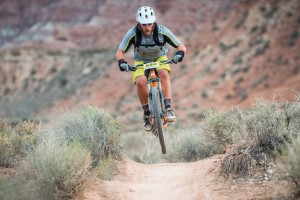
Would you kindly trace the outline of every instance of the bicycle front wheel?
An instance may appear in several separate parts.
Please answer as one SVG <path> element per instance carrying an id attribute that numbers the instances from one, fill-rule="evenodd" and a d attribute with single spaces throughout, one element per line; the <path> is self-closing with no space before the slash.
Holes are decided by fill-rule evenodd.
<path id="1" fill-rule="evenodd" d="M 152 102 L 152 113 L 155 118 L 155 128 L 157 132 L 161 148 L 163 154 L 167 153 L 166 152 L 166 148 L 164 138 L 164 132 L 161 115 L 160 97 L 158 89 L 156 87 L 152 87 L 154 88 L 151 88 L 151 99 L 150 99 Z"/>

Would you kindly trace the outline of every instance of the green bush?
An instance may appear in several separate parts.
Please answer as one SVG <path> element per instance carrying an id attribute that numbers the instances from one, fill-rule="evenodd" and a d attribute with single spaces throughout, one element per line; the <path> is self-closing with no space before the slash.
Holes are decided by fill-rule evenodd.
<path id="1" fill-rule="evenodd" d="M 282 109 L 285 115 L 286 121 L 285 120 L 287 130 L 288 130 L 290 134 L 295 135 L 296 135 L 299 133 L 300 127 L 300 99 L 299 101 L 293 102 L 287 102 L 283 104 L 282 105 Z"/>
<path id="2" fill-rule="evenodd" d="M 266 168 L 268 158 L 274 158 L 279 150 L 279 152 L 286 148 L 286 143 L 291 141 L 300 127 L 299 123 L 300 121 L 300 102 L 274 102 L 276 101 L 269 102 L 260 100 L 252 107 L 241 112 L 232 112 L 238 114 L 232 119 L 238 119 L 236 125 L 239 128 L 241 135 L 237 134 L 231 137 L 236 145 L 220 162 L 221 169 L 220 167 L 221 174 L 234 174 L 249 175 L 254 167 L 258 164 L 260 165 L 263 163 Z M 222 134 L 218 134 L 222 137 Z"/>
<path id="3" fill-rule="evenodd" d="M 3 200 L 34 200 L 38 198 L 35 195 L 35 188 L 36 188 L 33 182 L 21 180 L 20 181 L 16 181 L 5 179 L 0 179 L 0 199 Z"/>
<path id="4" fill-rule="evenodd" d="M 124 138 L 123 144 L 126 155 L 132 159 L 138 162 L 143 163 L 151 163 L 174 162 L 191 162 L 214 155 L 214 154 L 219 153 L 224 149 L 219 145 L 210 141 L 205 137 L 196 129 L 190 128 L 186 130 L 179 130 L 173 131 L 167 129 L 164 135 L 167 148 L 167 154 L 165 155 L 161 154 L 161 151 L 159 143 L 158 138 L 150 133 L 147 133 L 143 131 L 136 133 L 128 133 Z"/>
<path id="5" fill-rule="evenodd" d="M 293 47 L 296 43 L 299 37 L 299 33 L 297 29 L 296 29 L 291 33 L 290 37 L 288 45 L 289 43 L 289 47 Z"/>
<path id="6" fill-rule="evenodd" d="M 68 144 L 66 143 L 58 142 L 54 139 L 48 138 L 42 142 L 38 145 L 36 149 L 29 152 L 27 158 L 27 164 L 29 168 L 29 176 L 33 177 L 39 187 L 38 189 L 40 198 L 43 199 L 64 199 L 69 198 L 75 193 L 82 190 L 81 185 L 87 178 L 89 174 L 89 170 L 91 163 L 91 158 L 89 150 L 78 143 L 72 143 Z"/>
<path id="7" fill-rule="evenodd" d="M 3 117 L 0 120 L 0 166 L 7 167 L 12 167 L 17 165 L 21 160 L 25 158 L 26 150 L 29 148 L 33 148 L 37 141 L 37 134 L 40 130 L 40 126 L 38 124 L 28 121 L 23 122 L 18 124 L 15 128 L 8 125 L 8 124 Z"/>
<path id="8" fill-rule="evenodd" d="M 158 138 L 155 136 L 150 132 L 146 132 L 143 130 L 139 131 L 125 134 L 123 138 L 122 144 L 125 154 L 130 158 L 137 162 L 142 163 L 158 163 L 167 162 L 166 157 L 165 155 L 161 154 L 161 147 L 160 147 Z M 170 134 L 166 133 L 165 134 L 165 141 L 167 149 L 167 156 L 170 152 L 170 147 L 169 149 L 170 144 L 173 140 L 173 138 Z"/>
<path id="9" fill-rule="evenodd" d="M 238 110 L 239 109 L 233 109 L 229 112 L 225 113 L 226 112 L 220 112 L 213 109 L 208 109 L 210 110 L 206 110 L 205 116 L 202 125 L 202 133 L 208 142 L 209 141 L 215 144 L 216 145 L 220 145 L 224 148 L 228 145 L 233 143 L 234 142 L 239 140 L 244 137 L 244 133 L 243 126 L 241 126 L 240 119 L 240 114 Z"/>
<path id="10" fill-rule="evenodd" d="M 287 127 L 287 117 L 285 112 L 282 108 L 279 103 L 273 102 L 259 101 L 250 109 L 244 111 L 243 118 L 243 122 L 245 123 L 247 128 L 246 131 L 248 135 L 248 140 L 253 141 L 259 151 L 264 152 L 270 154 L 279 147 L 284 144 L 285 140 L 289 137 L 290 134 Z"/>
<path id="11" fill-rule="evenodd" d="M 287 144 L 287 149 L 283 159 L 281 161 L 284 167 L 284 169 L 292 179 L 296 185 L 296 192 L 299 198 L 300 194 L 300 156 L 299 158 L 300 152 L 300 133 L 299 136 L 294 140 L 291 143 Z"/>
<path id="12" fill-rule="evenodd" d="M 12 139 L 10 134 L 11 130 L 10 128 L 5 121 L 6 120 L 2 117 L 0 120 L 0 132 L 1 136 L 0 143 L 0 165 L 4 167 L 7 167 L 13 164 L 11 160 L 12 156 L 14 153 L 14 149 L 12 143 Z"/>
<path id="13" fill-rule="evenodd" d="M 55 129 L 57 137 L 63 137 L 67 142 L 77 141 L 81 144 L 86 147 L 91 151 L 92 161 L 93 162 L 92 166 L 96 167 L 100 160 L 105 159 L 111 157 L 115 159 L 119 159 L 121 155 L 121 149 L 120 145 L 121 135 L 121 131 L 120 126 L 116 119 L 112 118 L 108 113 L 101 109 L 97 107 L 90 106 L 85 108 L 80 108 L 72 112 L 66 112 L 62 119 L 60 124 Z"/>
<path id="14" fill-rule="evenodd" d="M 98 177 L 104 180 L 110 180 L 115 174 L 115 173 L 117 170 L 115 162 L 116 162 L 112 157 L 108 157 L 108 158 L 99 161 L 99 162 L 95 169 L 93 170 L 93 174 Z"/>
<path id="15" fill-rule="evenodd" d="M 206 152 L 204 152 L 202 151 L 207 149 L 203 149 L 199 141 L 199 137 L 198 139 L 197 136 L 190 134 L 189 136 L 185 136 L 178 145 L 173 151 L 173 154 L 175 154 L 177 158 L 175 158 L 179 161 L 188 161 L 190 162 L 198 160 L 201 158 L 206 157 Z"/>
<path id="16" fill-rule="evenodd" d="M 167 155 L 169 161 L 176 162 L 191 162 L 195 161 L 215 155 L 214 154 L 222 152 L 223 150 L 222 146 L 219 145 L 208 140 L 205 136 L 201 135 L 198 131 L 191 129 L 189 129 L 187 133 L 185 133 L 182 130 L 179 134 L 178 132 L 179 138 L 178 137 L 177 142 L 173 142 L 172 149 L 171 153 Z"/>
<path id="17" fill-rule="evenodd" d="M 113 176 L 116 168 L 115 163 L 115 159 L 121 158 L 121 148 L 120 144 L 121 136 L 121 131 L 119 123 L 107 113 L 96 107 L 89 106 L 85 108 L 80 108 L 72 112 L 66 112 L 61 115 L 58 123 L 42 132 L 40 130 L 40 126 L 29 121 L 21 123 L 13 127 L 9 126 L 4 119 L 0 118 L 0 161 L 2 166 L 13 166 L 20 161 L 24 160 L 19 168 L 21 176 L 28 182 L 33 182 L 38 187 L 32 187 L 31 191 L 38 195 L 37 199 L 70 199 L 74 194 L 83 191 L 83 185 L 87 180 L 91 173 L 96 173 L 100 178 L 109 179 Z M 11 187 L 19 188 L 19 183 L 8 182 L 4 182 L 0 185 L 0 194 L 5 198 L 17 199 L 13 195 L 7 196 L 8 192 L 2 192 L 1 188 Z M 6 190 L 16 194 L 22 193 L 23 187 L 14 192 L 13 188 Z M 24 188 L 31 187 L 24 183 Z M 33 199 L 36 197 L 32 196 L 27 199 Z M 24 193 L 24 198 L 26 198 L 27 193 Z"/>

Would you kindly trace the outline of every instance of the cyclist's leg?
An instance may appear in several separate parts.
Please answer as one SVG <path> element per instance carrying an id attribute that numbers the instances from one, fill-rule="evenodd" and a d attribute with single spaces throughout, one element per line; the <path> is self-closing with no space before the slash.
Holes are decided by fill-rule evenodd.
<path id="1" fill-rule="evenodd" d="M 160 70 L 159 71 L 159 76 L 161 80 L 161 85 L 164 96 L 164 98 L 171 98 L 171 83 L 169 73 L 166 69 L 162 69 Z"/>
<path id="2" fill-rule="evenodd" d="M 171 86 L 170 77 L 169 75 L 171 71 L 170 66 L 169 64 L 164 64 L 160 66 L 159 71 L 159 76 L 161 80 L 161 84 L 163 93 L 164 94 L 164 98 L 170 98 L 171 100 Z M 162 56 L 158 58 L 157 61 L 166 60 L 168 59 L 167 56 Z"/>
<path id="3" fill-rule="evenodd" d="M 170 67 L 168 64 L 164 64 L 163 66 L 162 64 L 159 70 L 159 76 L 161 80 L 161 86 L 163 91 L 164 97 L 165 108 L 167 109 L 167 119 L 169 122 L 173 122 L 176 118 L 175 114 L 171 106 L 171 85 L 170 76 L 169 76 L 171 71 Z M 161 57 L 156 60 L 158 61 L 163 60 L 167 60 L 167 57 L 165 56 L 161 56 Z"/>
<path id="4" fill-rule="evenodd" d="M 147 83 L 147 79 L 145 75 L 144 77 L 144 70 L 142 69 L 138 69 L 132 73 L 132 79 L 133 83 L 138 87 L 136 87 L 138 96 L 141 104 L 143 105 L 148 104 L 148 96 Z M 134 61 L 134 65 L 142 64 L 145 62 L 141 61 Z"/>
<path id="5" fill-rule="evenodd" d="M 153 127 L 151 122 L 150 111 L 148 104 L 148 98 L 147 79 L 145 75 L 144 77 L 144 71 L 143 69 L 139 69 L 132 73 L 132 80 L 133 82 L 136 86 L 137 93 L 144 112 L 143 115 L 144 125 L 144 129 L 147 131 L 151 131 Z M 136 61 L 135 60 L 134 65 L 143 64 L 143 62 L 141 61 Z"/>
<path id="6" fill-rule="evenodd" d="M 136 87 L 138 96 L 141 104 L 143 105 L 148 104 L 148 97 L 147 82 L 147 78 L 143 75 L 136 77 Z"/>

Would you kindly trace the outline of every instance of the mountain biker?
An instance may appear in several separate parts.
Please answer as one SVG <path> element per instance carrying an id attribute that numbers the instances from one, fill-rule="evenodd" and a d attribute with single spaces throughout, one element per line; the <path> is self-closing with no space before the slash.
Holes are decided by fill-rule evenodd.
<path id="1" fill-rule="evenodd" d="M 137 25 L 129 29 L 125 35 L 116 53 L 116 60 L 117 58 L 120 71 L 130 71 L 124 55 L 133 43 L 134 47 L 134 65 L 136 65 L 156 61 L 167 60 L 168 49 L 166 46 L 166 42 L 178 50 L 173 58 L 174 63 L 181 62 L 183 59 L 186 52 L 186 48 L 169 29 L 162 25 L 158 25 L 156 22 L 156 16 L 153 9 L 148 6 L 143 6 L 137 10 L 136 17 Z M 148 104 L 148 99 L 147 80 L 143 69 L 139 69 L 132 73 L 132 78 L 133 82 L 137 87 L 137 93 L 144 112 L 143 118 L 144 120 L 144 129 L 147 131 L 152 131 L 152 126 L 150 116 L 150 112 Z M 167 112 L 167 121 L 172 122 L 174 121 L 176 117 L 171 105 L 171 84 L 169 74 L 171 71 L 169 64 L 161 64 L 158 73 L 161 80 L 161 84 L 164 97 L 164 101 Z"/>

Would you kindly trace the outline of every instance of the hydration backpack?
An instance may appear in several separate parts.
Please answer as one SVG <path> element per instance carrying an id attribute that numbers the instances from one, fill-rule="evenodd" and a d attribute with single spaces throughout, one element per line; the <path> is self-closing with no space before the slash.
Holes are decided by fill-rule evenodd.
<path id="1" fill-rule="evenodd" d="M 135 37 L 135 45 L 134 43 L 135 48 L 138 48 L 140 46 L 144 46 L 148 47 L 148 46 L 152 47 L 156 45 L 161 46 L 163 46 L 165 44 L 165 40 L 164 42 L 160 42 L 158 38 L 158 27 L 157 23 L 154 23 L 153 38 L 155 42 L 155 44 L 147 45 L 145 45 L 141 44 L 142 38 L 142 33 L 139 29 L 137 25 L 135 28 L 136 32 Z"/>

